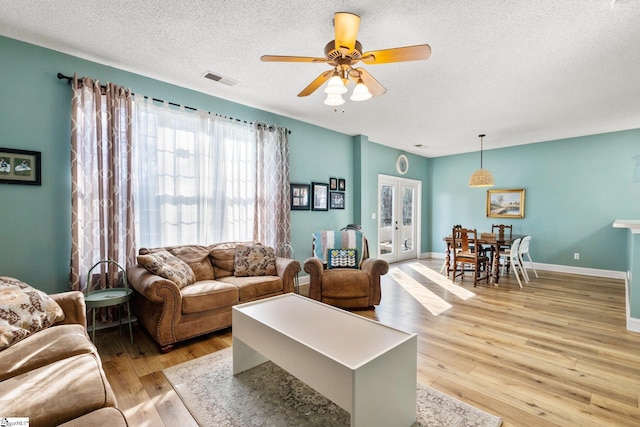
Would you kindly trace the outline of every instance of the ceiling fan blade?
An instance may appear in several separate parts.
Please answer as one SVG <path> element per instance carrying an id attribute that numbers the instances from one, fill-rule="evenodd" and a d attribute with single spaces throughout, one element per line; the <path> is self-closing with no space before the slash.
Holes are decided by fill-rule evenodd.
<path id="1" fill-rule="evenodd" d="M 386 93 L 387 89 L 383 86 L 370 74 L 366 70 L 362 68 L 356 68 L 355 71 L 357 71 L 364 84 L 366 85 L 369 91 L 373 97 L 380 96 Z"/>
<path id="2" fill-rule="evenodd" d="M 335 38 L 335 47 L 338 51 L 342 48 L 347 48 L 349 52 L 353 51 L 355 46 L 360 20 L 360 16 L 347 12 L 337 12 L 334 16 Z"/>
<path id="3" fill-rule="evenodd" d="M 422 45 L 410 46 L 373 51 L 363 53 L 361 60 L 368 64 L 375 64 L 410 61 L 421 60 L 425 60 L 429 58 L 431 54 L 431 48 L 427 43 Z"/>
<path id="4" fill-rule="evenodd" d="M 321 74 L 306 87 L 296 96 L 301 97 L 307 96 L 311 94 L 328 80 L 331 78 L 334 72 L 333 70 L 328 70 Z"/>
<path id="5" fill-rule="evenodd" d="M 288 56 L 267 55 L 263 55 L 260 59 L 264 62 L 326 62 L 326 58 L 312 57 Z"/>

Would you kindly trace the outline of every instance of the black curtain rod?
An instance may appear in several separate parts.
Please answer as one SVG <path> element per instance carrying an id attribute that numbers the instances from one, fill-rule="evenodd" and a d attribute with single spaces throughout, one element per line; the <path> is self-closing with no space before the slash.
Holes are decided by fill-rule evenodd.
<path id="1" fill-rule="evenodd" d="M 193 111 L 197 111 L 199 109 L 171 102 L 167 102 L 168 104 L 176 107 L 188 109 Z M 56 77 L 61 80 L 66 79 L 70 85 L 73 80 L 73 77 L 65 75 L 59 72 Z M 155 98 L 151 98 L 145 95 L 144 96 L 145 99 L 150 99 L 156 102 L 165 103 L 165 101 L 160 99 Z M 236 118 L 228 117 L 229 119 L 234 120 L 240 122 L 252 124 L 252 123 L 242 120 Z M 207 112 L 209 114 L 213 114 L 219 117 L 224 117 L 215 113 Z M 268 129 L 273 130 L 276 128 L 273 126 L 269 126 Z M 291 135 L 291 130 L 287 129 L 287 133 Z M 101 85 L 104 90 L 107 86 Z M 83 80 L 85 78 L 79 78 L 79 80 Z M 133 92 L 132 95 L 136 95 Z"/>

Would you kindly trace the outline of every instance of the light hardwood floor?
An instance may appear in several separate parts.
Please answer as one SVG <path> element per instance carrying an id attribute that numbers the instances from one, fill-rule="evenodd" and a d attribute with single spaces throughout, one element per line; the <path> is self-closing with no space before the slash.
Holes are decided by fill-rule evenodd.
<path id="1" fill-rule="evenodd" d="M 640 426 L 640 334 L 626 331 L 624 281 L 539 271 L 540 278 L 534 278 L 520 290 L 514 276 L 502 277 L 498 287 L 483 283 L 474 288 L 470 276 L 460 285 L 438 279 L 442 260 L 425 260 L 391 264 L 390 273 L 383 277 L 381 304 L 374 310 L 355 312 L 398 328 L 419 333 L 418 381 L 503 418 L 503 426 Z M 121 407 L 131 426 L 196 426 L 195 422 L 162 374 L 163 369 L 229 346 L 232 335 L 229 329 L 180 344 L 172 353 L 160 354 L 148 334 L 135 324 L 134 333 L 135 345 L 130 345 L 128 333 L 119 334 L 117 328 L 97 332 L 96 343 L 103 361 L 103 365 Z"/>

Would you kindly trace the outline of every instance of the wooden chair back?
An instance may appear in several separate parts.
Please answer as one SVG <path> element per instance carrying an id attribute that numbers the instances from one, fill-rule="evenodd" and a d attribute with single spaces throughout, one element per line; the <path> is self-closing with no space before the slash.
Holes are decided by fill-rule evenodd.
<path id="1" fill-rule="evenodd" d="M 477 238 L 477 234 L 476 229 L 467 229 L 462 227 L 458 228 L 454 227 L 452 232 L 453 242 L 453 247 L 459 250 L 454 252 L 454 256 L 459 255 L 471 256 L 477 259 L 477 251 L 471 249 L 478 247 Z"/>
<path id="2" fill-rule="evenodd" d="M 512 236 L 512 225 L 499 224 L 496 224 L 492 225 L 492 233 L 496 233 L 496 229 L 497 230 L 497 234 L 499 238 L 503 238 L 508 237 L 510 240 Z M 505 234 L 506 231 L 508 231 L 508 235 Z"/>

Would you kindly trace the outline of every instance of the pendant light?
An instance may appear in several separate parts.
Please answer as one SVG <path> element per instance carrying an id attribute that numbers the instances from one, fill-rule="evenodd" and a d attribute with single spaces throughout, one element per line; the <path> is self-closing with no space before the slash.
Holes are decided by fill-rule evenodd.
<path id="1" fill-rule="evenodd" d="M 349 100 L 356 101 L 362 101 L 370 99 L 372 95 L 364 83 L 361 78 L 358 78 L 357 83 L 351 96 Z"/>
<path id="2" fill-rule="evenodd" d="M 494 187 L 494 179 L 491 173 L 487 170 L 482 168 L 483 152 L 483 139 L 486 135 L 482 134 L 479 136 L 481 140 L 481 151 L 480 158 L 481 160 L 480 169 L 476 170 L 471 176 L 469 180 L 468 187 Z"/>

